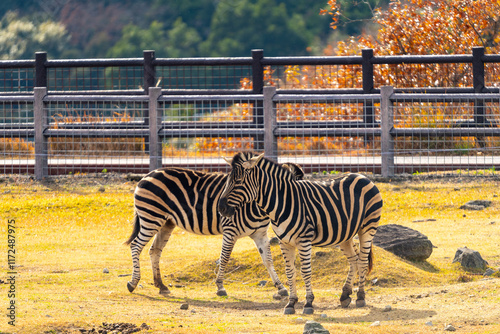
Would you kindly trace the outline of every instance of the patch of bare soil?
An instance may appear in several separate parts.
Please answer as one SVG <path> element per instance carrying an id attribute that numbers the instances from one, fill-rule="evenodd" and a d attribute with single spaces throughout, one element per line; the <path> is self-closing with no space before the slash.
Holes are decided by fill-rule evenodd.
<path id="1" fill-rule="evenodd" d="M 130 323 L 102 323 L 102 325 L 93 327 L 89 329 L 81 328 L 71 327 L 56 329 L 49 330 L 44 332 L 44 334 L 64 334 L 68 333 L 97 334 L 113 334 L 117 333 L 124 334 L 129 334 L 151 329 L 148 325 L 144 323 L 140 326 Z"/>
<path id="2" fill-rule="evenodd" d="M 317 313 L 324 313 L 332 323 L 348 323 L 365 322 L 371 323 L 380 322 L 381 326 L 388 325 L 423 326 L 422 331 L 442 330 L 450 324 L 458 330 L 463 328 L 463 332 L 478 331 L 478 325 L 487 332 L 491 332 L 492 328 L 500 329 L 500 311 L 499 302 L 500 282 L 498 278 L 491 277 L 472 282 L 430 287 L 382 289 L 374 287 L 367 290 L 367 307 L 358 309 L 351 305 L 348 309 L 342 309 L 339 305 L 331 309 L 324 301 L 316 304 Z"/>

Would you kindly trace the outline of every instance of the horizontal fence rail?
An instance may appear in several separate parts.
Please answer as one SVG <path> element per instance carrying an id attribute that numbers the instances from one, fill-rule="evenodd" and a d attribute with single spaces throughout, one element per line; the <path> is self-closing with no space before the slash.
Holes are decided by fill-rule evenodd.
<path id="1" fill-rule="evenodd" d="M 499 55 L 485 55 L 483 48 L 474 48 L 472 55 L 396 56 L 375 57 L 372 50 L 363 50 L 361 57 L 264 57 L 263 50 L 254 50 L 251 57 L 165 59 L 155 58 L 154 51 L 144 51 L 143 58 L 121 59 L 48 60 L 46 53 L 37 53 L 34 61 L 0 61 L 0 174 L 33 174 L 40 179 L 50 175 L 98 172 L 144 172 L 164 166 L 176 166 L 223 172 L 229 170 L 221 158 L 242 151 L 264 152 L 266 156 L 280 162 L 295 162 L 314 175 L 328 175 L 347 171 L 373 173 L 389 177 L 399 174 L 424 172 L 484 175 L 495 174 L 500 166 L 500 126 Z M 450 66 L 450 81 L 432 82 L 428 86 L 407 85 L 403 74 L 419 76 L 422 72 L 442 70 L 442 66 Z M 384 79 L 375 73 L 391 74 Z M 305 77 L 317 83 L 309 85 Z M 350 75 L 342 76 L 348 70 Z"/>

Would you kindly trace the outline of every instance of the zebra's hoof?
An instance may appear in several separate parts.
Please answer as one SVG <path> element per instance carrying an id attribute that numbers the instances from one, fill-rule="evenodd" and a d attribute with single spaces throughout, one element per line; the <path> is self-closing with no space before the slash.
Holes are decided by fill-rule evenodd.
<path id="1" fill-rule="evenodd" d="M 127 283 L 127 287 L 129 291 L 129 292 L 133 292 L 135 290 L 136 286 L 132 285 L 131 282 L 129 282 Z"/>
<path id="2" fill-rule="evenodd" d="M 308 314 L 306 315 L 312 314 L 314 313 L 314 309 L 311 307 L 305 307 L 303 310 L 303 314 Z"/>
<path id="3" fill-rule="evenodd" d="M 351 298 L 349 297 L 348 296 L 345 300 L 341 301 L 341 306 L 342 308 L 346 308 L 350 305 L 351 301 Z"/>
<path id="4" fill-rule="evenodd" d="M 293 308 L 284 308 L 284 314 L 286 315 L 295 314 L 295 309 Z"/>
<path id="5" fill-rule="evenodd" d="M 227 293 L 225 289 L 222 289 L 217 291 L 217 296 L 227 296 Z"/>
<path id="6" fill-rule="evenodd" d="M 360 299 L 356 300 L 356 307 L 358 308 L 365 307 L 366 305 L 366 303 L 364 299 Z"/>
<path id="7" fill-rule="evenodd" d="M 161 289 L 159 290 L 159 294 L 165 296 L 169 295 L 172 292 L 167 288 L 165 289 Z"/>
<path id="8" fill-rule="evenodd" d="M 288 291 L 286 288 L 282 288 L 284 289 L 280 289 L 278 292 L 279 295 L 283 297 L 285 297 L 289 296 Z"/>

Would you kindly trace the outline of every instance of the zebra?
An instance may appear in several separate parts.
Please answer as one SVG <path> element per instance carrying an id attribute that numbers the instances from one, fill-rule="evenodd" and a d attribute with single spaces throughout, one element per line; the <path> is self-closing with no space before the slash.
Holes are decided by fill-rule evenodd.
<path id="1" fill-rule="evenodd" d="M 256 156 L 250 153 L 238 153 L 231 159 L 226 160 L 231 164 L 232 169 L 227 180 L 225 189 L 219 200 L 218 210 L 224 217 L 231 217 L 238 208 L 254 201 L 271 219 L 271 226 L 280 240 L 281 249 L 285 260 L 287 281 L 289 286 L 289 301 L 284 310 L 285 314 L 295 314 L 295 304 L 298 300 L 295 279 L 295 251 L 297 247 L 301 263 L 301 272 L 306 288 L 306 301 L 303 311 L 304 315 L 314 313 L 313 304 L 314 296 L 311 285 L 311 258 L 312 246 L 333 246 L 338 245 L 348 259 L 350 266 L 340 299 L 342 308 L 350 305 L 354 277 L 357 271 L 359 278 L 356 307 L 366 306 L 364 286 L 367 274 L 371 271 L 373 264 L 372 242 L 379 223 L 383 202 L 379 189 L 367 178 L 357 173 L 342 175 L 329 182 L 315 182 L 307 180 L 295 180 L 290 172 L 260 155 Z M 359 239 L 360 251 L 356 246 L 353 239 L 357 233 Z"/>
<path id="2" fill-rule="evenodd" d="M 135 209 L 132 235 L 123 243 L 130 246 L 133 265 L 133 272 L 131 280 L 127 284 L 128 291 L 133 292 L 140 280 L 140 263 L 139 256 L 150 239 L 154 238 L 149 251 L 154 280 L 154 286 L 159 288 L 159 294 L 166 296 L 171 292 L 162 282 L 159 263 L 162 251 L 169 239 L 175 227 L 200 235 L 218 235 L 223 234 L 223 240 L 221 254 L 219 260 L 219 268 L 216 279 L 217 295 L 226 297 L 227 293 L 223 285 L 223 280 L 225 269 L 236 241 L 243 236 L 248 236 L 252 238 L 273 281 L 279 296 L 288 296 L 287 290 L 280 281 L 273 265 L 269 239 L 267 235 L 269 224 L 269 218 L 254 204 L 244 205 L 232 219 L 219 216 L 216 208 L 217 203 L 226 183 L 227 175 L 219 173 L 207 173 L 180 168 L 161 168 L 151 172 L 141 179 L 135 190 L 134 197 L 134 203 Z M 300 166 L 291 163 L 284 166 L 298 178 L 303 178 L 304 174 Z"/>

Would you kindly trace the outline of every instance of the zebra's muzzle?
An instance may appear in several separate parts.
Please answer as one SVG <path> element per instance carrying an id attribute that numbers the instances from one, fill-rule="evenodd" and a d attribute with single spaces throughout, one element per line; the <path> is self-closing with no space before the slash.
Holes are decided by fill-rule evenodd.
<path id="1" fill-rule="evenodd" d="M 235 212 L 235 208 L 229 205 L 228 206 L 227 199 L 225 198 L 220 198 L 218 205 L 218 210 L 221 215 L 225 217 L 229 217 L 233 216 Z"/>

